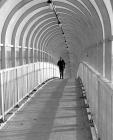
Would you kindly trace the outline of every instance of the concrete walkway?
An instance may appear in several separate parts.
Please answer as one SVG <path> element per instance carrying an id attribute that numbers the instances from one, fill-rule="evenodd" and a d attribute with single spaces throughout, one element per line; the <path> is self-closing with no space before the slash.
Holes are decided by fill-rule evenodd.
<path id="1" fill-rule="evenodd" d="M 84 103 L 83 99 L 80 98 L 80 92 L 78 83 L 73 80 L 69 80 L 65 79 L 63 80 L 57 79 L 51 82 L 50 82 L 44 86 L 44 88 L 37 92 L 37 93 L 20 111 L 16 113 L 16 114 L 0 131 L 0 140 L 92 140 L 91 132 L 90 129 L 87 116 L 86 110 L 84 107 Z"/>

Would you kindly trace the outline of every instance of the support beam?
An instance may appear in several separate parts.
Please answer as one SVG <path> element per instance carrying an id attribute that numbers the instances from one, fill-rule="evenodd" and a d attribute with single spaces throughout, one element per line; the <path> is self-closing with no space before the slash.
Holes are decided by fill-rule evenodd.
<path id="1" fill-rule="evenodd" d="M 23 65 L 23 48 L 21 47 L 19 51 L 19 60 L 20 62 L 19 61 L 20 65 Z"/>
<path id="2" fill-rule="evenodd" d="M 15 47 L 14 45 L 11 49 L 11 57 L 12 67 L 15 67 L 16 65 L 16 52 Z"/>
<path id="3" fill-rule="evenodd" d="M 6 67 L 6 46 L 4 45 L 2 46 L 1 47 L 1 69 L 5 69 Z"/>

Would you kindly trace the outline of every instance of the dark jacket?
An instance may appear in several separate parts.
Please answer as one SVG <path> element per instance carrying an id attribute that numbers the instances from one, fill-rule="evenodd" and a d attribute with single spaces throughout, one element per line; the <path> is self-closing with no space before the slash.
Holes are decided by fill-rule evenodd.
<path id="1" fill-rule="evenodd" d="M 60 70 L 64 70 L 65 66 L 65 63 L 63 59 L 61 60 L 59 60 L 57 64 L 58 65 Z"/>

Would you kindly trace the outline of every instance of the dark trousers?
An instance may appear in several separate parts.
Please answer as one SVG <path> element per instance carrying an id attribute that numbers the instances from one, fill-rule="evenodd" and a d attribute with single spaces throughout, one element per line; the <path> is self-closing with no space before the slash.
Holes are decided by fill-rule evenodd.
<path id="1" fill-rule="evenodd" d="M 63 79 L 63 74 L 64 70 L 60 69 L 60 79 Z"/>

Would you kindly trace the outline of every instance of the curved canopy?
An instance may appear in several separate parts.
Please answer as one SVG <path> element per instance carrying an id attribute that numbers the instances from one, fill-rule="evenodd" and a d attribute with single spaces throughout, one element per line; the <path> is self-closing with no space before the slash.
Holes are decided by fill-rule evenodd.
<path id="1" fill-rule="evenodd" d="M 75 73 L 77 67 L 81 60 L 86 60 L 88 55 L 89 51 L 100 46 L 100 51 L 106 49 L 106 45 L 109 46 L 106 42 L 107 38 L 111 37 L 112 32 L 110 19 L 105 1 L 103 0 L 46 0 L 8 0 L 1 3 L 1 12 L 5 14 L 1 17 L 2 21 L 0 24 L 1 30 L 0 28 L 1 39 L 0 37 L 1 44 L 6 45 L 12 45 L 16 47 L 20 46 L 24 48 L 25 47 L 34 49 L 46 51 L 50 53 L 54 56 L 55 62 L 61 55 L 67 64 L 71 73 Z M 101 46 L 101 41 L 103 43 Z M 108 44 L 111 46 L 111 43 Z"/>

